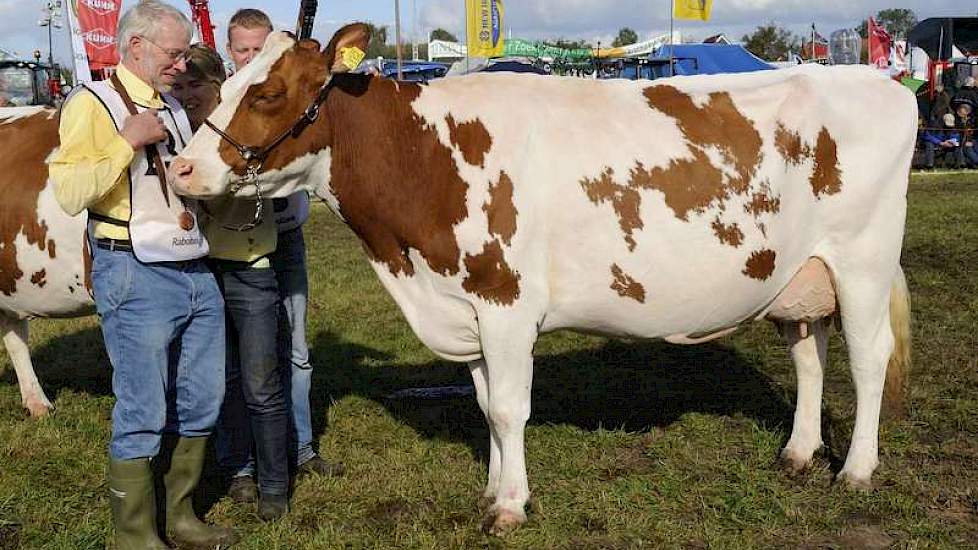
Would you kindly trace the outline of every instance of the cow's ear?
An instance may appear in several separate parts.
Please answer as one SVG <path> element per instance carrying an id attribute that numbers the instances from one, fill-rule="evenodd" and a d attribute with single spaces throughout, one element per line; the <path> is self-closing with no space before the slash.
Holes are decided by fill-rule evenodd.
<path id="1" fill-rule="evenodd" d="M 297 47 L 304 49 L 319 51 L 321 49 L 321 45 L 318 40 L 308 38 L 298 41 Z"/>
<path id="2" fill-rule="evenodd" d="M 353 23 L 338 30 L 323 53 L 331 67 L 330 73 L 342 73 L 354 70 L 365 57 L 371 34 L 370 26 L 363 23 Z"/>

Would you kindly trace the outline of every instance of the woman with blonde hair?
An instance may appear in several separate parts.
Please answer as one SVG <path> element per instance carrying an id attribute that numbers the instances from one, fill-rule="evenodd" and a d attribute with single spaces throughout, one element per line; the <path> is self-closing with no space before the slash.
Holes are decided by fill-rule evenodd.
<path id="1" fill-rule="evenodd" d="M 173 85 L 172 93 L 181 103 L 186 111 L 194 132 L 201 126 L 206 118 L 218 105 L 220 98 L 220 89 L 227 76 L 223 61 L 217 52 L 204 44 L 198 43 L 193 45 L 187 50 L 186 61 L 187 70 L 178 77 Z"/>

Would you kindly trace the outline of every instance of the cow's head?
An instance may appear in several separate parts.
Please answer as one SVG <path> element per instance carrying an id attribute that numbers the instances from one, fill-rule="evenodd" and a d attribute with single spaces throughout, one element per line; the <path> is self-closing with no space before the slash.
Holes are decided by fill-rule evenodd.
<path id="1" fill-rule="evenodd" d="M 221 90 L 222 102 L 208 119 L 209 125 L 201 128 L 170 166 L 170 182 L 178 194 L 200 198 L 216 197 L 232 192 L 244 197 L 255 195 L 255 185 L 241 185 L 251 172 L 256 174 L 264 197 L 283 197 L 301 189 L 315 191 L 314 187 L 327 184 L 328 173 L 331 135 L 326 113 L 322 113 L 313 121 L 304 114 L 315 104 L 336 74 L 349 71 L 362 57 L 370 37 L 369 26 L 362 24 L 351 24 L 339 30 L 323 51 L 315 40 L 295 41 L 290 35 L 280 32 L 270 34 L 261 53 L 249 64 L 225 83 Z M 261 159 L 246 159 L 249 155 L 238 146 L 265 153 Z"/>

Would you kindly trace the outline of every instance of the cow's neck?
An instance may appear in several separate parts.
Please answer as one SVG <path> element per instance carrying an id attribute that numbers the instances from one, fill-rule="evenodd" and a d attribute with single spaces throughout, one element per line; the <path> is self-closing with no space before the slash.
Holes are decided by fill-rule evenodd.
<path id="1" fill-rule="evenodd" d="M 342 216 L 362 240 L 373 260 L 385 263 L 393 274 L 413 275 L 418 267 L 409 256 L 409 250 L 416 250 L 433 271 L 446 275 L 458 273 L 460 250 L 453 230 L 467 215 L 465 200 L 467 185 L 459 176 L 451 150 L 439 141 L 436 130 L 417 115 L 410 104 L 422 93 L 422 86 L 369 77 L 348 75 L 336 77 L 336 88 L 329 96 L 327 117 L 331 127 L 331 151 L 330 184 Z"/>

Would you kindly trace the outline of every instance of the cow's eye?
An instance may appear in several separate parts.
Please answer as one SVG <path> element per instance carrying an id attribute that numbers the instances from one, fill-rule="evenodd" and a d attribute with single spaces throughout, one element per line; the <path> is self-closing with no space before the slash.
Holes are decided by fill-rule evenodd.
<path id="1" fill-rule="evenodd" d="M 274 105 L 284 98 L 285 94 L 285 91 L 267 91 L 269 92 L 264 92 L 256 96 L 252 101 L 252 107 L 264 107 L 266 108 Z"/>

